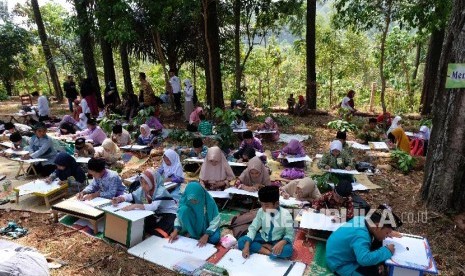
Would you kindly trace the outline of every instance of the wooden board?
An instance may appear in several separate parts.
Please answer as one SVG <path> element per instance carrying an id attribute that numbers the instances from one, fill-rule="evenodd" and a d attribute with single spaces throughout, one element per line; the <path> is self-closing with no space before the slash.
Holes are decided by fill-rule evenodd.
<path id="1" fill-rule="evenodd" d="M 70 198 L 70 199 L 63 201 L 52 206 L 52 210 L 54 210 L 73 215 L 73 214 L 84 218 L 93 219 L 98 219 L 104 216 L 104 211 L 99 210 L 92 206 L 76 199 L 77 198 Z"/>

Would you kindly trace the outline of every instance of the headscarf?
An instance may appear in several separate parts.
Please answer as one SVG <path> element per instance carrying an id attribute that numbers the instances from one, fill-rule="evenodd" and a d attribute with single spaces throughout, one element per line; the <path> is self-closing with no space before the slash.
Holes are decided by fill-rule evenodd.
<path id="1" fill-rule="evenodd" d="M 87 122 L 88 118 L 87 117 L 84 113 L 80 113 L 79 116 L 79 122 L 77 124 L 78 127 L 82 130 L 86 128 L 87 126 Z"/>
<path id="2" fill-rule="evenodd" d="M 192 124 L 196 124 L 200 122 L 200 120 L 199 116 L 203 111 L 202 107 L 196 107 L 192 112 L 190 115 L 189 119 L 189 123 Z"/>
<path id="3" fill-rule="evenodd" d="M 334 151 L 332 150 L 337 150 L 342 151 L 342 144 L 340 140 L 333 140 L 330 144 L 330 152 Z"/>
<path id="4" fill-rule="evenodd" d="M 54 161 L 55 165 L 64 166 L 66 170 L 60 170 L 56 169 L 55 172 L 56 176 L 62 181 L 66 181 L 69 177 L 73 176 L 76 180 L 76 181 L 80 183 L 84 183 L 86 179 L 85 173 L 84 172 L 81 167 L 77 164 L 76 160 L 70 155 L 66 153 L 62 152 L 56 156 L 56 157 Z"/>
<path id="5" fill-rule="evenodd" d="M 218 208 L 214 200 L 211 196 L 201 185 L 197 180 L 192 182 L 188 183 L 180 200 L 177 216 L 182 226 L 183 230 L 189 234 L 191 238 L 198 239 L 204 234 L 209 226 L 211 221 L 216 218 L 219 214 Z"/>
<path id="6" fill-rule="evenodd" d="M 302 191 L 301 200 L 305 200 L 310 201 L 319 198 L 321 195 L 316 184 L 315 183 L 310 177 L 305 177 L 301 179 L 296 179 L 291 181 L 286 185 L 283 187 L 286 192 L 292 197 L 296 198 L 297 200 L 297 188 L 300 188 Z"/>
<path id="7" fill-rule="evenodd" d="M 152 168 L 149 168 L 144 171 L 141 175 L 142 179 L 143 178 L 150 188 L 149 193 L 145 193 L 142 189 L 142 193 L 146 195 L 145 196 L 148 202 L 153 202 L 151 201 L 155 198 L 164 197 L 171 197 L 169 193 L 166 189 L 164 185 L 164 177 Z"/>
<path id="8" fill-rule="evenodd" d="M 247 168 L 240 174 L 239 179 L 243 185 L 251 185 L 260 184 L 266 186 L 271 184 L 269 173 L 267 169 L 261 160 L 257 155 L 248 161 Z M 256 170 L 261 173 L 260 174 L 257 178 L 253 179 L 251 178 L 250 174 L 250 170 L 253 170 L 252 169 Z"/>
<path id="9" fill-rule="evenodd" d="M 75 134 L 75 131 L 74 124 L 67 122 L 60 124 L 59 129 L 60 134 L 64 135 L 67 134 Z M 64 133 L 63 134 L 62 129 L 65 129 L 66 131 L 66 133 Z"/>
<path id="10" fill-rule="evenodd" d="M 118 153 L 119 152 L 119 148 L 110 138 L 106 138 L 102 143 L 102 147 L 105 151 L 104 150 L 104 154 L 114 155 Z"/>
<path id="11" fill-rule="evenodd" d="M 397 148 L 398 148 L 409 154 L 410 154 L 410 145 L 409 140 L 407 136 L 401 127 L 398 127 L 391 132 L 394 137 L 395 137 L 396 141 Z"/>
<path id="12" fill-rule="evenodd" d="M 386 134 L 388 134 L 394 130 L 395 129 L 399 127 L 399 122 L 402 118 L 400 116 L 396 116 L 392 121 L 391 125 L 388 130 Z"/>
<path id="13" fill-rule="evenodd" d="M 212 182 L 226 180 L 232 180 L 235 176 L 232 170 L 223 153 L 220 148 L 215 146 L 208 149 L 206 157 L 204 162 L 201 167 L 199 178 L 204 181 Z M 209 161 L 218 161 L 218 165 L 214 166 Z"/>
<path id="14" fill-rule="evenodd" d="M 60 123 L 60 124 L 67 123 L 72 124 L 72 125 L 76 124 L 76 122 L 71 115 L 64 115 Z"/>
<path id="15" fill-rule="evenodd" d="M 146 124 L 142 124 L 140 127 L 141 130 L 144 129 L 146 134 L 144 134 L 146 135 L 142 134 L 142 130 L 141 133 L 140 135 L 144 138 L 148 138 L 150 136 L 151 132 L 151 131 L 150 127 Z"/>
<path id="16" fill-rule="evenodd" d="M 298 103 L 301 105 L 305 104 L 305 98 L 301 95 L 299 95 L 298 98 Z"/>
<path id="17" fill-rule="evenodd" d="M 268 117 L 265 119 L 265 123 L 264 127 L 265 129 L 278 131 L 278 126 L 276 122 L 270 117 Z"/>
<path id="18" fill-rule="evenodd" d="M 171 164 L 170 166 L 167 165 L 163 159 L 162 165 L 163 169 L 163 175 L 166 179 L 172 176 L 177 176 L 181 177 L 184 175 L 182 167 L 179 156 L 175 151 L 171 149 L 167 149 L 164 154 L 164 156 L 165 156 L 170 160 Z"/>
<path id="19" fill-rule="evenodd" d="M 188 87 L 192 86 L 191 81 L 189 79 L 185 79 L 183 82 L 186 87 Z"/>
<path id="20" fill-rule="evenodd" d="M 353 90 L 349 90 L 347 94 L 347 98 L 348 97 L 352 99 L 354 97 L 355 93 L 355 91 Z"/>
<path id="21" fill-rule="evenodd" d="M 306 154 L 304 149 L 300 142 L 296 139 L 291 139 L 288 144 L 288 145 L 283 148 L 282 152 L 291 155 L 304 155 Z"/>
<path id="22" fill-rule="evenodd" d="M 430 140 L 430 129 L 426 126 L 424 125 L 420 127 L 420 132 L 423 136 L 425 140 Z"/>
<path id="23" fill-rule="evenodd" d="M 156 116 L 152 116 L 146 120 L 145 124 L 151 128 L 158 130 L 164 129 L 163 128 L 163 126 Z"/>

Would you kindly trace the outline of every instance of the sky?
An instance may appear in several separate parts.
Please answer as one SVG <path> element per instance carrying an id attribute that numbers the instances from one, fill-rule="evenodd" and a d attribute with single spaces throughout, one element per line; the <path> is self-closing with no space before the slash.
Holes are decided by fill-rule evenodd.
<path id="1" fill-rule="evenodd" d="M 72 12 L 73 8 L 72 4 L 66 0 L 38 0 L 39 6 L 41 6 L 49 2 L 51 2 L 59 4 L 64 7 L 64 8 L 70 12 Z M 8 10 L 11 12 L 17 3 L 21 4 L 25 4 L 26 2 L 31 0 L 6 0 L 8 6 Z M 13 22 L 17 24 L 22 24 L 23 18 L 16 16 L 13 18 Z"/>

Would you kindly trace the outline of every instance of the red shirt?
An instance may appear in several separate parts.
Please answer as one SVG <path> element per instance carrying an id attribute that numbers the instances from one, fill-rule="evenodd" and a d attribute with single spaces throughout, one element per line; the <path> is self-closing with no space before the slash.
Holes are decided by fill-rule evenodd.
<path id="1" fill-rule="evenodd" d="M 314 201 L 313 202 L 312 208 L 317 210 L 326 209 L 339 209 L 345 208 L 347 213 L 346 212 L 346 217 L 347 221 L 353 218 L 354 214 L 354 208 L 352 198 L 350 197 L 341 204 L 336 201 L 335 199 L 335 195 L 333 191 L 331 191 L 324 194 L 318 199 Z"/>

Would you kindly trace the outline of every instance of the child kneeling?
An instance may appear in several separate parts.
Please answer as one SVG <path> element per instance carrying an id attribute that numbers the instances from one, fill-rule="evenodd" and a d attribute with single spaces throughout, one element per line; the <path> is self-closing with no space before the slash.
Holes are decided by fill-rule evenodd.
<path id="1" fill-rule="evenodd" d="M 291 258 L 293 251 L 293 245 L 294 233 L 292 217 L 288 210 L 279 207 L 279 188 L 276 186 L 265 186 L 258 191 L 258 194 L 261 207 L 258 211 L 256 216 L 251 225 L 249 226 L 247 235 L 240 238 L 238 242 L 238 246 L 244 258 L 248 258 L 251 253 L 258 253 L 270 256 L 271 259 L 282 258 Z"/>

